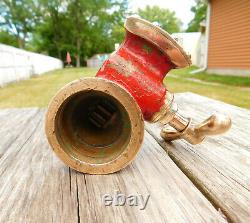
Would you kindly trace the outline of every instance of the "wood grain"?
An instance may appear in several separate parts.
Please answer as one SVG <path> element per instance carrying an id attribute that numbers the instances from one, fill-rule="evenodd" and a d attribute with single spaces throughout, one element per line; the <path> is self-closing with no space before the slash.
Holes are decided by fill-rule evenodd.
<path id="1" fill-rule="evenodd" d="M 49 148 L 44 133 L 44 111 L 39 111 L 39 115 L 35 117 L 24 127 L 20 128 L 10 120 L 8 125 L 12 125 L 12 128 L 16 127 L 19 131 L 15 140 L 7 150 L 4 155 L 0 160 L 0 216 L 1 222 L 74 222 L 78 222 L 77 213 L 77 201 L 75 191 L 76 185 L 70 183 L 70 178 L 69 169 L 62 164 L 53 154 Z M 24 113 L 22 118 L 25 118 Z"/>
<path id="2" fill-rule="evenodd" d="M 19 133 L 26 134 L 32 134 L 32 129 L 28 129 L 27 127 L 29 123 L 39 115 L 38 113 L 38 109 L 37 109 L 31 108 L 33 109 L 2 109 L 0 113 L 0 138 L 1 136 L 0 145 L 0 158 L 11 145 L 13 143 L 14 143 L 17 139 L 19 144 L 23 144 L 24 142 L 27 138 L 20 137 Z"/>
<path id="3" fill-rule="evenodd" d="M 44 110 L 33 109 L 19 113 L 10 110 L 4 115 L 0 110 L 0 118 L 5 120 L 5 126 L 15 130 L 12 135 L 7 135 L 5 142 L 0 144 L 1 150 L 5 151 L 0 160 L 0 222 L 68 222 L 165 222 L 226 222 L 221 213 L 214 208 L 211 204 L 182 172 L 178 168 L 166 153 L 150 135 L 146 133 L 143 147 L 135 161 L 125 169 L 117 173 L 108 175 L 85 175 L 68 168 L 54 155 L 47 142 L 44 132 Z M 126 195 L 135 194 L 150 195 L 146 210 L 141 210 L 137 207 L 126 206 L 105 206 L 101 199 L 103 194 L 114 194 L 116 190 Z M 15 120 L 21 115 L 26 124 L 18 125 Z M 13 142 L 8 144 L 8 139 Z M 8 119 L 11 115 L 12 119 Z"/>
<path id="4" fill-rule="evenodd" d="M 232 127 L 230 131 L 224 135 L 208 138 L 200 145 L 193 146 L 182 140 L 178 140 L 171 143 L 165 143 L 159 135 L 161 126 L 155 125 L 147 125 L 147 129 L 150 133 L 168 153 L 173 160 L 181 169 L 194 183 L 211 201 L 216 207 L 221 209 L 228 219 L 234 222 L 250 222 L 250 143 L 249 139 L 250 133 L 250 112 L 249 110 L 230 105 L 191 93 L 176 94 L 176 102 L 178 103 L 179 111 L 184 115 L 188 117 L 192 117 L 195 123 L 201 122 L 211 114 L 215 112 L 219 112 L 230 115 L 232 119 Z"/>

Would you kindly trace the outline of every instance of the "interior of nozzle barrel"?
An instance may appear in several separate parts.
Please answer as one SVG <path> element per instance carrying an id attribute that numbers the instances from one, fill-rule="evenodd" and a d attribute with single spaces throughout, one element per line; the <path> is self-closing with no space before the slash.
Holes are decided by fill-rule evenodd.
<path id="1" fill-rule="evenodd" d="M 114 97 L 101 91 L 91 90 L 79 92 L 71 96 L 60 106 L 55 119 L 55 133 L 58 141 L 65 152 L 69 154 L 73 158 L 83 162 L 97 164 L 106 163 L 118 157 L 126 148 L 129 142 L 131 135 L 131 125 L 129 116 L 123 105 Z"/>

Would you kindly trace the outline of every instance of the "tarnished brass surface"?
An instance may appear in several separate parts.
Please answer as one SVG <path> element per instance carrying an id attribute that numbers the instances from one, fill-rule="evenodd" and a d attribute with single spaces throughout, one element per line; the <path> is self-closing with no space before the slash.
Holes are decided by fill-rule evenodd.
<path id="1" fill-rule="evenodd" d="M 166 141 L 170 141 L 179 139 L 183 139 L 187 141 L 192 144 L 199 144 L 204 140 L 206 136 L 211 135 L 216 135 L 224 133 L 231 128 L 231 119 L 225 115 L 219 114 L 215 114 L 211 116 L 207 119 L 202 122 L 202 123 L 194 125 L 191 118 L 187 118 L 181 115 L 178 111 L 177 105 L 174 101 L 174 97 L 170 94 L 166 99 L 164 104 L 159 112 L 154 115 L 152 122 L 160 122 L 165 125 L 161 131 L 161 137 Z"/>
<path id="2" fill-rule="evenodd" d="M 49 105 L 46 117 L 46 134 L 49 142 L 54 151 L 63 162 L 70 167 L 81 172 L 93 174 L 106 174 L 115 172 L 123 168 L 133 160 L 141 146 L 144 134 L 144 124 L 142 115 L 139 107 L 132 96 L 122 87 L 110 81 L 99 78 L 83 78 L 70 83 L 60 90 L 51 101 Z"/>
<path id="3" fill-rule="evenodd" d="M 176 129 L 178 131 L 168 130 L 170 129 L 164 127 L 161 132 L 161 136 L 167 141 L 170 141 L 178 139 L 184 139 L 190 143 L 192 144 L 196 144 L 200 143 L 204 140 L 206 136 L 211 135 L 216 135 L 221 134 L 225 132 L 230 129 L 231 125 L 231 120 L 229 117 L 219 114 L 213 115 L 201 123 L 196 125 L 193 128 L 191 124 L 191 119 L 187 119 L 183 118 L 178 114 L 177 113 L 174 117 L 168 124 Z"/>
<path id="4" fill-rule="evenodd" d="M 155 45 L 161 49 L 170 59 L 173 64 L 175 64 L 176 68 L 182 68 L 188 66 L 190 66 L 192 62 L 191 61 L 190 56 L 186 54 L 186 53 L 179 45 L 166 31 L 162 29 L 158 26 L 156 26 L 149 22 L 139 17 L 135 16 L 131 16 L 126 19 L 125 24 L 125 28 L 132 33 L 141 37 L 147 40 Z"/>

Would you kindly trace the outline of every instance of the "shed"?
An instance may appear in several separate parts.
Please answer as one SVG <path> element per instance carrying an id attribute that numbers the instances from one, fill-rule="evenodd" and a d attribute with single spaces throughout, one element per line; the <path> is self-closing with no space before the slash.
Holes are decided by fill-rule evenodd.
<path id="1" fill-rule="evenodd" d="M 109 54 L 96 54 L 94 55 L 90 58 L 87 60 L 87 67 L 100 68 L 103 63 L 109 56 Z"/>

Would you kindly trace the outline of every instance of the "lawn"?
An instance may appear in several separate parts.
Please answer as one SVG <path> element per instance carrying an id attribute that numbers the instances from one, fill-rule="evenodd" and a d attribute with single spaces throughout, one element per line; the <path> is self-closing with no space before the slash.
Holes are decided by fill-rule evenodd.
<path id="1" fill-rule="evenodd" d="M 195 74 L 190 74 L 190 72 L 195 70 L 199 68 L 198 67 L 192 66 L 191 67 L 183 69 L 176 69 L 171 71 L 171 73 L 180 77 L 187 78 L 192 78 L 197 79 L 202 81 L 218 83 L 228 85 L 237 86 L 241 86 L 250 87 L 250 77 L 244 77 L 225 75 L 207 74 L 206 72 L 202 72 Z"/>
<path id="2" fill-rule="evenodd" d="M 0 108 L 9 107 L 46 107 L 50 100 L 59 89 L 69 82 L 82 77 L 94 76 L 96 69 L 84 68 L 68 68 L 49 72 L 41 76 L 30 78 L 32 79 L 22 81 L 15 83 L 10 84 L 6 87 L 0 88 Z"/>
<path id="3" fill-rule="evenodd" d="M 187 69 L 176 70 L 166 77 L 164 81 L 168 89 L 172 92 L 185 92 L 187 91 L 192 92 L 212 98 L 220 100 L 231 104 L 250 109 L 250 87 L 249 78 L 229 77 L 229 78 L 217 75 L 208 76 L 203 73 L 196 76 L 188 74 L 189 71 L 196 68 L 192 67 Z M 81 77 L 94 76 L 97 70 L 88 68 L 69 68 L 67 69 L 57 70 L 38 77 L 31 78 L 31 79 L 14 83 L 0 89 L 0 108 L 13 107 L 46 107 L 51 98 L 62 86 L 71 81 Z M 202 80 L 204 82 L 197 82 L 187 78 Z"/>

